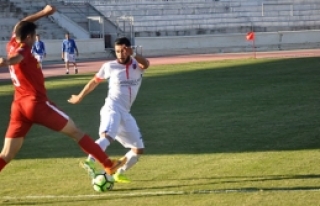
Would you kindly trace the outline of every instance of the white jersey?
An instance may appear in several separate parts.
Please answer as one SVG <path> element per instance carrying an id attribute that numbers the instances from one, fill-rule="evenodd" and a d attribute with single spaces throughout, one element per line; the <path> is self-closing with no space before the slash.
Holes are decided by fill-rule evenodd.
<path id="1" fill-rule="evenodd" d="M 145 72 L 139 66 L 137 61 L 133 57 L 130 62 L 126 65 L 118 63 L 117 60 L 111 61 L 103 64 L 98 72 L 94 77 L 100 80 L 105 79 L 109 79 L 109 84 L 108 95 L 105 101 L 105 105 L 111 109 L 120 109 L 129 112 L 132 105 L 135 100 L 139 90 L 141 84 L 143 72 Z"/>

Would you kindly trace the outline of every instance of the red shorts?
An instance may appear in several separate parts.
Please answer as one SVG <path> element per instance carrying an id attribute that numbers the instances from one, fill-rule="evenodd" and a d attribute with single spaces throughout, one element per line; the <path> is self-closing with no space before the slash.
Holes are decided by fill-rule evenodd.
<path id="1" fill-rule="evenodd" d="M 12 138 L 25 137 L 27 133 L 30 129 L 33 124 L 38 124 L 46 127 L 55 131 L 61 131 L 67 123 L 69 119 L 67 115 L 56 107 L 55 104 L 49 101 L 42 100 L 38 100 L 33 97 L 27 97 L 20 100 L 13 102 L 11 106 L 11 112 L 9 125 L 5 137 Z"/>

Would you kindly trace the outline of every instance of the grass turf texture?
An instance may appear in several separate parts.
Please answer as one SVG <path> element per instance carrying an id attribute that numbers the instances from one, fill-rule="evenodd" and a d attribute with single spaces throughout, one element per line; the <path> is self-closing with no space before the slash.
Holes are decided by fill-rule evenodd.
<path id="1" fill-rule="evenodd" d="M 318 205 L 320 200 L 320 151 L 319 69 L 320 63 L 319 58 L 302 58 L 300 59 L 234 60 L 161 66 L 152 66 L 145 75 L 140 92 L 132 110 L 142 131 L 146 147 L 146 153 L 135 167 L 127 173 L 133 181 L 131 184 L 116 184 L 113 191 L 102 193 L 94 192 L 87 176 L 78 166 L 78 161 L 86 157 L 75 143 L 62 135 L 35 125 L 27 136 L 24 146 L 16 158 L 0 173 L 0 205 L 127 205 L 226 205 L 273 205 Z M 107 92 L 107 83 L 103 83 L 79 105 L 70 105 L 66 101 L 71 94 L 79 92 L 92 75 L 66 76 L 46 79 L 49 96 L 58 106 L 69 114 L 82 129 L 96 138 L 99 122 L 99 112 Z M 9 117 L 12 87 L 8 82 L 0 82 L 1 107 L 0 132 L 4 135 Z M 119 157 L 127 151 L 117 143 L 113 143 L 107 150 L 112 157 Z"/>

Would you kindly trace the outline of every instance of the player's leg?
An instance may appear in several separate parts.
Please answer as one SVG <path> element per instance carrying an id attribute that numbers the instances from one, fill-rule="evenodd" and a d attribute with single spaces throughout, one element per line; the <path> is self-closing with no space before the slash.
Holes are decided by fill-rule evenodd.
<path id="1" fill-rule="evenodd" d="M 77 63 L 75 62 L 73 63 L 74 67 L 75 74 L 78 74 L 78 70 Z"/>
<path id="2" fill-rule="evenodd" d="M 113 176 L 114 180 L 119 183 L 130 183 L 131 181 L 125 173 L 127 171 L 135 165 L 138 161 L 140 157 L 144 152 L 144 148 L 131 148 L 125 155 L 124 157 L 126 158 L 126 163 L 120 168 L 117 171 Z"/>
<path id="3" fill-rule="evenodd" d="M 66 74 L 69 74 L 69 54 L 65 52 L 64 55 L 64 60 L 65 64 Z"/>
<path id="4" fill-rule="evenodd" d="M 112 110 L 105 106 L 101 108 L 100 113 L 100 120 L 99 135 L 99 139 L 95 141 L 100 147 L 103 151 L 106 151 L 107 147 L 109 146 L 111 142 L 113 142 L 117 133 L 120 124 L 121 118 L 120 114 L 118 111 Z M 91 177 L 95 177 L 95 159 L 92 155 L 88 155 L 87 159 L 83 162 L 80 163 L 82 167 L 86 170 Z"/>
<path id="5" fill-rule="evenodd" d="M 69 74 L 69 62 L 67 60 L 65 63 L 65 67 L 66 71 L 65 74 Z"/>
<path id="6" fill-rule="evenodd" d="M 69 74 L 69 70 L 70 68 L 69 64 L 71 63 L 73 65 L 75 73 L 77 73 L 78 70 L 75 69 L 77 69 L 75 65 L 75 56 L 76 55 L 67 53 L 66 55 L 68 60 L 68 63 L 67 74 Z"/>
<path id="7" fill-rule="evenodd" d="M 43 66 L 42 62 L 43 60 L 43 55 L 41 55 L 43 54 L 39 55 L 39 57 L 38 61 L 41 68 L 42 70 Z"/>
<path id="8" fill-rule="evenodd" d="M 26 119 L 21 111 L 21 105 L 25 105 L 15 101 L 14 100 L 11 107 L 11 111 L 9 125 L 6 132 L 5 137 L 4 144 L 2 150 L 0 154 L 0 171 L 14 158 L 21 148 L 24 140 L 24 138 L 27 133 L 30 129 L 32 125 L 32 122 L 27 119 Z"/>
<path id="9" fill-rule="evenodd" d="M 69 118 L 67 122 L 63 128 L 59 131 L 61 132 L 72 138 L 78 143 L 82 150 L 88 154 L 90 154 L 101 163 L 102 163 L 104 167 L 109 167 L 113 166 L 111 161 L 108 157 L 94 141 L 86 134 L 79 129 L 75 124 L 71 118 Z"/>
<path id="10" fill-rule="evenodd" d="M 125 163 L 121 161 L 114 161 L 110 160 L 103 150 L 92 140 L 92 138 L 80 130 L 71 119 L 65 113 L 60 110 L 52 103 L 47 101 L 48 102 L 38 102 L 36 107 L 37 111 L 30 114 L 34 120 L 34 122 L 40 124 L 53 130 L 58 131 L 74 139 L 85 153 L 90 154 L 102 164 L 108 174 L 114 174 L 115 170 L 122 166 Z"/>
<path id="11" fill-rule="evenodd" d="M 113 176 L 116 182 L 125 183 L 129 183 L 130 181 L 129 179 L 124 173 L 134 166 L 138 161 L 140 156 L 144 153 L 144 145 L 141 133 L 140 134 L 139 128 L 135 120 L 131 114 L 128 114 L 127 116 L 120 126 L 118 135 L 116 136 L 116 140 L 120 143 L 126 148 L 130 148 L 130 149 L 125 155 L 127 161 L 126 162 L 122 167 L 118 169 L 116 173 Z"/>
<path id="12" fill-rule="evenodd" d="M 24 137 L 10 138 L 12 137 L 6 137 L 4 141 L 4 144 L 2 150 L 0 154 L 0 171 L 14 158 L 21 148 L 24 140 Z"/>
<path id="13" fill-rule="evenodd" d="M 78 70 L 76 62 L 76 58 L 75 54 L 73 54 L 71 55 L 70 53 L 70 61 L 73 65 L 75 74 L 78 74 Z"/>
<path id="14" fill-rule="evenodd" d="M 35 57 L 37 60 L 41 69 L 42 69 L 42 55 L 40 54 L 35 54 Z"/>

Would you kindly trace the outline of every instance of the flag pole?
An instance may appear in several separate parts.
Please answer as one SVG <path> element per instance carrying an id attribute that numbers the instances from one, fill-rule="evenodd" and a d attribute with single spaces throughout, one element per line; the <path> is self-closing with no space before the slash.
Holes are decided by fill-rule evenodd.
<path id="1" fill-rule="evenodd" d="M 254 59 L 256 59 L 256 52 L 255 43 L 255 39 L 254 37 L 252 43 L 253 41 L 253 47 Z"/>
<path id="2" fill-rule="evenodd" d="M 253 23 L 251 20 L 251 32 L 253 35 L 253 40 L 252 38 L 253 42 L 252 40 L 253 47 L 254 59 L 256 59 L 256 55 L 255 40 L 255 35 L 253 31 Z"/>
<path id="3" fill-rule="evenodd" d="M 256 54 L 255 41 L 255 34 L 252 30 L 251 32 L 248 32 L 246 36 L 247 41 L 252 41 L 252 50 L 254 57 L 255 58 L 256 58 Z"/>

